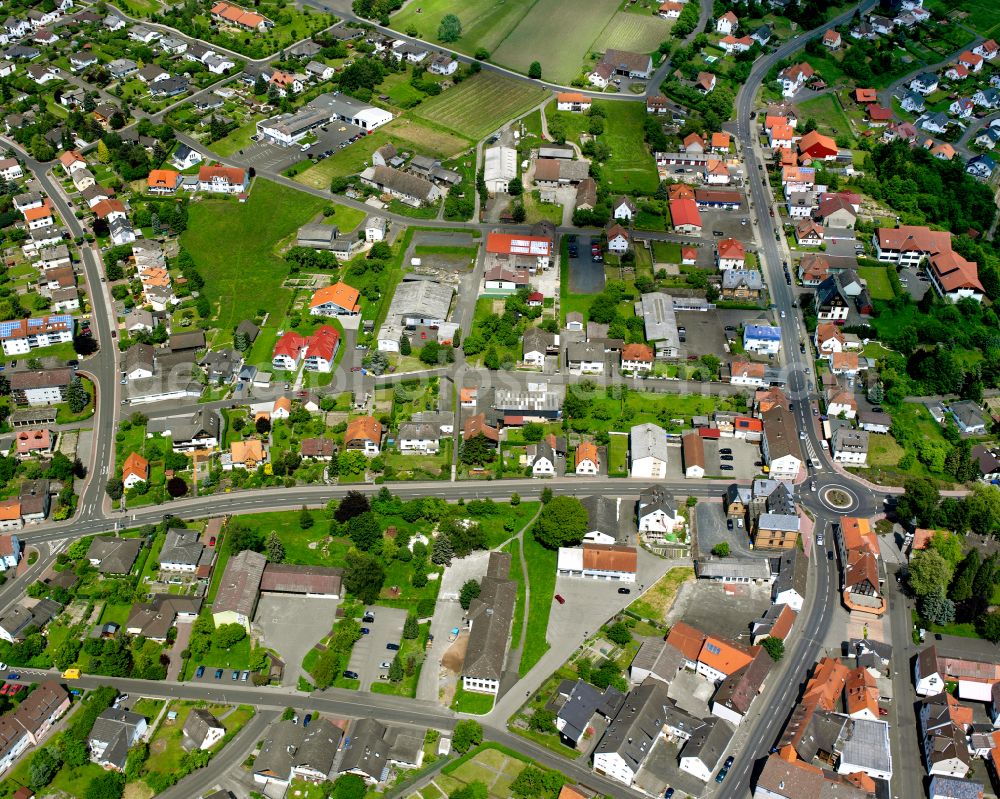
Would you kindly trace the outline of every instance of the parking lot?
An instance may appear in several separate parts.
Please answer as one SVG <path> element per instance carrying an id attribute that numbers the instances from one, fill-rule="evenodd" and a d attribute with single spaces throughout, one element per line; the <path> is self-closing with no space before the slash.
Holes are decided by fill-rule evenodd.
<path id="1" fill-rule="evenodd" d="M 735 336 L 740 327 L 754 320 L 767 317 L 765 310 L 756 311 L 732 309 L 719 309 L 714 311 L 702 312 L 687 312 L 681 311 L 676 314 L 678 326 L 686 328 L 686 341 L 683 346 L 688 356 L 714 355 L 727 362 L 731 354 L 726 349 L 727 337 L 726 327 L 731 326 L 737 330 L 728 332 L 730 336 Z"/>
<path id="2" fill-rule="evenodd" d="M 576 240 L 578 251 L 578 256 L 569 258 L 569 273 L 570 291 L 575 294 L 596 294 L 601 292 L 605 285 L 604 262 L 594 262 L 591 255 L 591 236 L 577 235 Z"/>
<path id="3" fill-rule="evenodd" d="M 699 553 L 706 558 L 714 547 L 722 543 L 728 543 L 732 556 L 749 556 L 751 552 L 749 545 L 749 538 L 745 529 L 737 526 L 735 522 L 733 531 L 728 529 L 726 514 L 722 503 L 701 501 L 696 507 L 696 533 Z"/>
<path id="4" fill-rule="evenodd" d="M 899 277 L 903 286 L 915 301 L 919 301 L 931 288 L 930 279 L 927 275 L 925 269 L 921 267 L 906 267 L 899 272 Z"/>
<path id="5" fill-rule="evenodd" d="M 733 640 L 750 643 L 750 623 L 760 617 L 771 605 L 771 586 L 767 584 L 733 584 L 724 586 L 721 582 L 703 580 L 685 582 L 680 590 L 673 606 L 667 616 L 666 622 L 671 625 L 681 620 L 699 629 Z"/>
<path id="6" fill-rule="evenodd" d="M 262 595 L 259 601 L 254 623 L 261 631 L 266 646 L 276 651 L 285 663 L 283 685 L 297 685 L 299 676 L 303 674 L 301 664 L 305 656 L 315 644 L 329 635 L 340 600 L 336 599 L 288 596 Z"/>
<path id="7" fill-rule="evenodd" d="M 403 626 L 407 616 L 407 610 L 379 606 L 370 610 L 375 619 L 371 621 L 362 621 L 362 629 L 369 630 L 354 645 L 348 669 L 358 674 L 361 683 L 360 690 L 367 690 L 373 682 L 377 682 L 381 674 L 388 674 L 388 666 L 383 668 L 380 664 L 391 662 L 395 654 L 394 650 L 387 649 L 387 644 L 399 645 L 402 639 Z"/>
<path id="8" fill-rule="evenodd" d="M 236 682 L 242 683 L 240 670 L 235 670 L 227 668 L 223 669 L 208 667 L 199 667 L 199 669 L 204 668 L 203 674 L 199 677 L 197 671 L 192 679 L 197 682 L 208 683 L 220 683 L 224 685 Z M 249 684 L 249 675 L 247 681 Z"/>
<path id="9" fill-rule="evenodd" d="M 744 203 L 739 211 L 705 209 L 700 211 L 702 224 L 702 239 L 706 242 L 712 240 L 716 241 L 721 238 L 734 238 L 749 246 L 750 249 L 755 249 L 754 236 L 753 214 L 747 211 Z M 749 220 L 746 225 L 741 224 L 743 219 Z M 714 231 L 721 231 L 721 236 L 716 235 Z"/>
<path id="10" fill-rule="evenodd" d="M 318 140 L 309 147 L 308 151 L 303 152 L 301 144 L 284 147 L 267 141 L 255 141 L 239 152 L 249 164 L 259 171 L 280 172 L 308 157 L 319 155 L 327 151 L 335 152 L 345 146 L 350 146 L 350 140 L 356 136 L 364 135 L 364 131 L 359 127 L 343 122 L 331 122 L 324 128 L 318 128 L 314 132 Z"/>

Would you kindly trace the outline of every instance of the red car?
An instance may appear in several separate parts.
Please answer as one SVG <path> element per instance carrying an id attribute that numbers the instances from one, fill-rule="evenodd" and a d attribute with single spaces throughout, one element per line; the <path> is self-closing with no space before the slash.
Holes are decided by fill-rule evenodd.
<path id="1" fill-rule="evenodd" d="M 559 594 L 556 594 L 554 598 L 561 605 L 565 603 L 565 599 Z"/>
<path id="2" fill-rule="evenodd" d="M 210 538 L 209 545 L 211 547 L 215 547 L 216 543 L 216 538 L 217 537 L 213 536 Z"/>
<path id="3" fill-rule="evenodd" d="M 882 717 L 888 716 L 888 710 L 884 708 L 879 708 L 879 716 Z"/>

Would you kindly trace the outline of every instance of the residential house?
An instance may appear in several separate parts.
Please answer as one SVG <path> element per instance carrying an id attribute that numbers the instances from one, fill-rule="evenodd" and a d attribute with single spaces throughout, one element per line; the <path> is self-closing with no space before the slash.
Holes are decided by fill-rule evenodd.
<path id="1" fill-rule="evenodd" d="M 253 779 L 255 784 L 264 786 L 267 793 L 272 793 L 277 789 L 284 791 L 294 779 L 315 783 L 325 782 L 333 775 L 335 762 L 344 734 L 343 730 L 325 718 L 318 717 L 308 726 L 299 723 L 294 719 L 279 720 L 271 724 L 266 731 L 253 765 Z M 375 757 L 356 731 L 352 737 L 357 745 L 344 750 L 344 759 L 352 758 L 359 748 Z M 359 721 L 354 727 L 364 726 Z"/>
<path id="2" fill-rule="evenodd" d="M 143 716 L 120 708 L 108 708 L 100 713 L 94 723 L 87 740 L 91 761 L 108 770 L 124 772 L 129 749 L 141 739 L 147 728 L 147 721 Z"/>
<path id="3" fill-rule="evenodd" d="M 367 457 L 373 457 L 378 455 L 381 448 L 382 426 L 373 416 L 359 416 L 350 421 L 345 432 L 344 443 L 347 450 L 361 451 Z"/>
<path id="4" fill-rule="evenodd" d="M 762 450 L 765 462 L 769 465 L 769 474 L 774 479 L 783 480 L 794 480 L 803 464 L 803 459 L 799 442 L 797 428 L 792 414 L 786 406 L 776 405 L 763 414 L 763 437 Z"/>
<path id="5" fill-rule="evenodd" d="M 869 433 L 864 430 L 857 430 L 846 427 L 837 427 L 831 439 L 831 451 L 836 462 L 854 466 L 867 466 L 867 461 L 869 438 Z"/>
<path id="6" fill-rule="evenodd" d="M 630 432 L 630 476 L 634 478 L 661 479 L 666 478 L 666 469 L 668 458 L 668 450 L 665 431 L 657 425 L 650 423 L 633 426 Z"/>

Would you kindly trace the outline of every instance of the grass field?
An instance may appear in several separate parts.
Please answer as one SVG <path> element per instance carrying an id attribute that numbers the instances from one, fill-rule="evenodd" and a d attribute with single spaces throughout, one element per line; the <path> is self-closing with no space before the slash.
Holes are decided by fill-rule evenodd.
<path id="1" fill-rule="evenodd" d="M 549 617 L 555 589 L 557 553 L 544 547 L 537 542 L 530 530 L 525 532 L 523 539 L 524 556 L 528 571 L 529 583 L 528 609 L 525 640 L 518 672 L 523 676 L 534 666 L 550 647 L 546 637 Z"/>
<path id="2" fill-rule="evenodd" d="M 620 49 L 643 53 L 655 51 L 661 42 L 667 39 L 674 24 L 674 20 L 665 20 L 655 15 L 648 16 L 625 12 L 618 12 L 611 19 L 592 48 L 596 50 L 599 43 L 601 49 Z"/>
<path id="3" fill-rule="evenodd" d="M 459 712 L 480 715 L 485 715 L 492 711 L 494 705 L 495 699 L 493 695 L 466 691 L 458 684 L 451 706 L 452 709 Z"/>
<path id="4" fill-rule="evenodd" d="M 628 472 L 628 435 L 611 435 L 608 447 L 608 470 L 609 476 L 627 476 Z"/>
<path id="5" fill-rule="evenodd" d="M 181 237 L 181 245 L 189 251 L 205 280 L 204 293 L 213 304 L 215 335 L 211 341 L 216 346 L 230 342 L 233 328 L 242 320 L 254 317 L 257 309 L 264 310 L 273 315 L 284 315 L 291 293 L 281 286 L 288 269 L 276 251 L 277 246 L 293 236 L 297 228 L 322 210 L 327 201 L 256 178 L 247 203 L 241 204 L 232 199 L 206 199 L 192 204 L 189 209 L 190 225 Z"/>
<path id="6" fill-rule="evenodd" d="M 583 64 L 592 49 L 603 51 L 608 46 L 601 35 L 616 12 L 616 6 L 604 0 L 577 0 L 569 7 L 561 0 L 537 0 L 518 25 L 493 52 L 491 60 L 526 73 L 532 61 L 540 61 L 543 79 L 567 84 L 580 73 Z M 567 35 L 567 25 L 572 25 L 572 35 Z"/>
<path id="7" fill-rule="evenodd" d="M 673 568 L 657 581 L 642 597 L 631 604 L 627 609 L 645 618 L 662 620 L 668 612 L 681 585 L 685 582 L 694 578 L 693 569 L 688 567 Z"/>
<path id="8" fill-rule="evenodd" d="M 526 112 L 543 101 L 549 95 L 545 90 L 516 80 L 489 73 L 480 73 L 461 84 L 422 104 L 413 113 L 417 117 L 440 125 L 461 136 L 477 141 L 487 136 L 505 122 Z"/>
<path id="9" fill-rule="evenodd" d="M 991 0 L 960 0 L 956 3 L 947 3 L 942 0 L 928 0 L 926 7 L 930 12 L 957 16 L 964 12 L 969 15 L 963 20 L 966 25 L 976 30 L 987 38 L 995 38 L 1000 35 L 1000 20 L 997 16 L 995 2 Z"/>
<path id="10" fill-rule="evenodd" d="M 609 145 L 612 155 L 605 167 L 609 191 L 645 195 L 653 195 L 660 184 L 655 162 L 645 143 L 643 129 L 646 109 L 642 103 L 613 103 L 613 112 L 607 115 L 605 133 L 601 138 Z"/>
<path id="11" fill-rule="evenodd" d="M 462 25 L 462 36 L 457 42 L 443 43 L 447 48 L 471 54 L 481 46 L 492 52 L 518 25 L 534 0 L 468 0 L 458 9 L 452 0 L 423 0 L 417 3 L 410 3 L 391 18 L 392 28 L 402 31 L 414 30 L 424 39 L 441 43 L 437 36 L 439 24 L 445 14 L 457 12 Z"/>
<path id="12" fill-rule="evenodd" d="M 836 136 L 845 133 L 852 136 L 850 123 L 838 100 L 831 94 L 825 94 L 797 105 L 801 117 L 815 120 L 821 133 Z"/>
<path id="13" fill-rule="evenodd" d="M 506 799 L 512 795 L 511 786 L 515 779 L 526 766 L 528 762 L 513 756 L 513 752 L 484 747 L 472 757 L 457 764 L 456 768 L 446 766 L 442 773 L 434 776 L 431 785 L 446 795 L 451 795 L 472 783 L 479 782 L 485 786 L 487 799 Z M 421 795 L 426 799 L 433 796 L 426 788 L 421 788 Z"/>
<path id="14" fill-rule="evenodd" d="M 469 147 L 471 143 L 466 139 L 408 118 L 397 119 L 366 137 L 312 166 L 295 176 L 296 181 L 315 188 L 328 189 L 332 178 L 357 174 L 369 165 L 372 153 L 386 143 L 392 143 L 399 149 L 416 149 L 421 153 L 445 159 L 451 158 Z"/>
<path id="15" fill-rule="evenodd" d="M 890 300 L 894 297 L 894 293 L 888 277 L 887 269 L 881 267 L 859 267 L 857 271 L 860 277 L 866 281 L 869 292 L 873 299 L 879 299 Z"/>

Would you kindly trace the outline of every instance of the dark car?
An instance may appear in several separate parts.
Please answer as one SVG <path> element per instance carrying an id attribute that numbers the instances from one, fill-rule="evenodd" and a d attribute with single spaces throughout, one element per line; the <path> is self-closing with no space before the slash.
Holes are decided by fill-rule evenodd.
<path id="1" fill-rule="evenodd" d="M 312 714 L 310 713 L 304 717 L 303 722 L 303 728 L 308 727 L 311 722 L 312 718 Z"/>
<path id="2" fill-rule="evenodd" d="M 827 551 L 827 559 L 832 561 L 834 558 L 833 552 L 831 551 Z"/>
<path id="3" fill-rule="evenodd" d="M 199 666 L 196 672 L 196 678 L 200 678 L 204 675 L 205 671 L 205 666 L 201 665 L 203 666 Z"/>
<path id="4" fill-rule="evenodd" d="M 715 779 L 716 783 L 722 783 L 725 779 L 728 773 L 728 768 L 723 768 L 717 775 Z"/>
<path id="5" fill-rule="evenodd" d="M 720 470 L 725 471 L 730 471 L 734 470 L 734 466 L 727 464 L 721 464 L 720 466 Z"/>
<path id="6" fill-rule="evenodd" d="M 721 237 L 725 235 L 724 231 L 717 230 L 713 230 L 713 235 L 717 237 Z"/>
<path id="7" fill-rule="evenodd" d="M 674 794 L 674 788 L 670 787 L 668 787 L 665 792 L 664 795 L 664 799 L 671 799 L 671 798 Z"/>
<path id="8" fill-rule="evenodd" d="M 631 590 L 628 588 L 621 587 L 617 589 L 619 594 L 627 595 L 631 593 Z"/>
<path id="9" fill-rule="evenodd" d="M 800 353 L 805 354 L 806 352 L 806 347 L 804 343 L 800 343 Z"/>
<path id="10" fill-rule="evenodd" d="M 722 454 L 732 454 L 732 449 L 728 447 L 724 447 L 719 449 L 719 453 Z"/>
<path id="11" fill-rule="evenodd" d="M 9 672 L 7 676 L 7 679 L 11 680 L 15 680 L 20 679 L 20 674 L 16 672 Z"/>
<path id="12" fill-rule="evenodd" d="M 399 644 L 393 643 L 388 643 L 387 642 L 386 647 L 387 650 L 398 651 L 400 648 Z"/>
<path id="13" fill-rule="evenodd" d="M 565 599 L 560 594 L 556 594 L 554 598 L 560 605 L 565 604 Z"/>
<path id="14" fill-rule="evenodd" d="M 370 628 L 364 627 L 360 628 L 361 635 L 366 635 L 370 634 Z"/>
<path id="15" fill-rule="evenodd" d="M 220 668 L 216 670 L 215 674 L 215 678 L 216 680 L 220 680 L 223 674 L 223 669 Z"/>
<path id="16" fill-rule="evenodd" d="M 240 672 L 238 670 L 234 670 L 232 673 L 232 678 L 231 676 L 232 681 L 238 681 Z"/>
<path id="17" fill-rule="evenodd" d="M 732 756 L 728 756 L 724 764 L 724 769 L 730 769 L 734 762 L 734 757 Z"/>
<path id="18" fill-rule="evenodd" d="M 727 529 L 729 530 L 733 530 L 734 526 L 733 520 L 728 518 L 727 523 Z"/>
<path id="19" fill-rule="evenodd" d="M 348 679 L 359 679 L 358 673 L 350 670 L 346 670 L 343 672 L 343 676 Z"/>
<path id="20" fill-rule="evenodd" d="M 734 461 L 734 456 L 730 455 L 721 455 L 720 458 L 721 461 Z"/>

